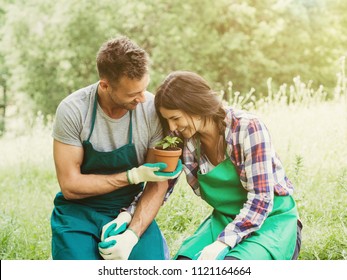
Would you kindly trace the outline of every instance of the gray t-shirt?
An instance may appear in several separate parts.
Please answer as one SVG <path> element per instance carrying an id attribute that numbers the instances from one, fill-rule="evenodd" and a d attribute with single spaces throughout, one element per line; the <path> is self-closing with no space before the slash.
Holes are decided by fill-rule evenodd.
<path id="1" fill-rule="evenodd" d="M 82 142 L 87 139 L 90 133 L 93 107 L 98 83 L 94 84 L 78 90 L 62 100 L 57 109 L 52 134 L 53 138 L 60 142 L 71 145 L 82 147 Z M 135 145 L 138 161 L 140 165 L 144 163 L 148 148 L 154 147 L 155 143 L 159 141 L 163 136 L 160 122 L 155 110 L 154 103 L 154 95 L 149 92 L 145 92 L 146 101 L 137 105 L 136 109 L 132 111 L 132 141 Z M 95 150 L 102 152 L 108 152 L 120 148 L 128 143 L 130 114 L 129 112 L 119 119 L 113 119 L 106 115 L 98 103 L 94 129 L 90 140 Z"/>

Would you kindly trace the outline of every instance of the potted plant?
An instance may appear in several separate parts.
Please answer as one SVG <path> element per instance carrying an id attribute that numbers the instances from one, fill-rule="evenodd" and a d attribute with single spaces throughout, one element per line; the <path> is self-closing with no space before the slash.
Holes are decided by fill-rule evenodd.
<path id="1" fill-rule="evenodd" d="M 157 142 L 154 148 L 154 153 L 156 162 L 163 162 L 167 164 L 167 168 L 163 169 L 165 170 L 160 170 L 163 172 L 171 172 L 175 171 L 178 161 L 178 160 L 182 153 L 182 149 L 178 146 L 178 144 L 183 142 L 181 138 L 175 136 L 171 136 L 169 135 L 162 139 L 161 141 Z"/>

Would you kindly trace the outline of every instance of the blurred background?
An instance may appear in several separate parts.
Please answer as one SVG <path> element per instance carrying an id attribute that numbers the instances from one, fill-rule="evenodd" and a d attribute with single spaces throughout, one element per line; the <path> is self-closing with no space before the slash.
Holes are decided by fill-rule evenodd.
<path id="1" fill-rule="evenodd" d="M 229 105 L 253 111 L 261 116 L 269 127 L 276 148 L 286 168 L 288 175 L 296 185 L 295 196 L 304 225 L 301 259 L 347 259 L 347 151 L 347 86 L 345 58 L 347 54 L 347 1 L 339 0 L 227 0 L 179 0 L 173 1 L 155 0 L 87 0 L 0 0 L 0 242 L 0 259 L 47 259 L 50 255 L 50 228 L 49 221 L 53 198 L 59 187 L 56 180 L 52 155 L 51 127 L 57 105 L 66 96 L 74 91 L 97 81 L 95 58 L 100 45 L 109 38 L 119 35 L 126 35 L 146 50 L 151 58 L 151 83 L 149 89 L 152 93 L 168 73 L 174 70 L 190 70 L 202 75 Z M 173 256 L 185 237 L 192 233 L 210 210 L 186 185 L 185 179 L 181 178 L 180 183 L 169 200 L 162 208 L 157 219 L 167 239 Z"/>
<path id="2" fill-rule="evenodd" d="M 178 0 L 174 1 L 152 0 L 133 1 L 125 0 L 90 0 L 86 1 L 68 0 L 51 1 L 37 0 L 1 0 L 0 11 L 0 63 L 0 85 L 7 93 L 7 106 L 16 108 L 9 108 L 8 119 L 15 118 L 26 110 L 35 112 L 40 111 L 45 115 L 54 113 L 57 105 L 62 98 L 73 91 L 97 80 L 95 61 L 96 53 L 102 42 L 114 36 L 121 34 L 127 35 L 148 51 L 152 60 L 152 70 L 150 90 L 154 90 L 165 76 L 172 70 L 181 69 L 194 71 L 205 77 L 217 90 L 226 88 L 229 81 L 233 82 L 235 90 L 245 93 L 254 88 L 256 98 L 267 94 L 267 79 L 271 76 L 273 85 L 276 89 L 284 83 L 291 84 L 293 78 L 299 75 L 303 81 L 316 88 L 322 84 L 330 97 L 337 80 L 336 74 L 339 70 L 339 59 L 347 54 L 347 2 L 340 0 L 280 0 L 246 1 L 224 0 L 213 1 L 205 0 Z"/>

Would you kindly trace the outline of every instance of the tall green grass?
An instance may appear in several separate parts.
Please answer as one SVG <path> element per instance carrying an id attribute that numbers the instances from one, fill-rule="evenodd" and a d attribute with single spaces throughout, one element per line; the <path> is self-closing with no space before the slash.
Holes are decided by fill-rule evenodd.
<path id="1" fill-rule="evenodd" d="M 235 107 L 248 105 L 248 109 L 258 114 L 265 122 L 270 130 L 275 147 L 290 177 L 295 185 L 295 198 L 297 202 L 300 216 L 304 225 L 302 247 L 300 259 L 313 260 L 324 259 L 347 259 L 347 108 L 346 91 L 342 82 L 328 102 L 323 89 L 314 90 L 297 78 L 292 86 L 280 89 L 263 100 L 255 101 L 250 92 L 247 102 L 239 94 L 233 92 L 230 84 L 230 93 Z M 53 206 L 53 198 L 59 188 L 55 175 L 52 153 L 51 124 L 43 125 L 42 116 L 38 115 L 26 129 L 24 134 L 7 133 L 0 140 L 0 259 L 50 259 L 50 216 Z M 168 242 L 172 257 L 184 239 L 195 231 L 198 226 L 211 211 L 210 207 L 202 200 L 194 194 L 185 181 L 185 177 L 181 176 L 179 182 L 170 198 L 162 207 L 156 218 Z M 269 92 L 273 90 L 269 81 Z"/>
<path id="2" fill-rule="evenodd" d="M 27 134 L 19 136 L 14 134 L 6 135 L 0 139 L 1 154 L 0 167 L 0 190 L 1 194 L 0 203 L 0 259 L 48 259 L 50 255 L 50 231 L 49 220 L 52 209 L 52 201 L 55 194 L 59 189 L 55 176 L 54 165 L 52 159 L 52 140 L 50 136 L 50 127 L 43 125 L 42 116 L 39 115 L 35 120 L 31 129 L 29 129 Z"/>

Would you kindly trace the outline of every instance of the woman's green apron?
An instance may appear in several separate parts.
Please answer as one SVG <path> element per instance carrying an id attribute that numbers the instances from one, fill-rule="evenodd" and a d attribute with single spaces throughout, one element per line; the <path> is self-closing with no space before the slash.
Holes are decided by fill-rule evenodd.
<path id="1" fill-rule="evenodd" d="M 53 259 L 77 260 L 98 259 L 102 259 L 99 254 L 98 249 L 102 227 L 107 223 L 114 219 L 120 213 L 120 209 L 129 206 L 135 197 L 143 188 L 143 183 L 127 186 L 110 193 L 83 199 L 75 200 L 66 200 L 60 191 L 56 196 L 54 202 L 55 207 L 53 211 L 51 219 L 52 235 L 52 255 Z M 93 109 L 91 130 L 88 139 L 83 142 L 84 153 L 84 157 L 81 169 L 81 173 L 86 174 L 108 174 L 124 172 L 134 167 L 139 167 L 135 147 L 132 141 L 132 112 L 129 111 L 130 115 L 129 134 L 128 143 L 118 149 L 108 152 L 99 152 L 93 149 L 92 145 L 89 141 L 93 131 L 96 117 L 97 105 L 97 93 L 96 91 Z M 136 260 L 157 259 L 165 259 L 163 239 L 162 235 L 155 221 L 153 221 L 133 249 L 128 259 Z"/>
<path id="2" fill-rule="evenodd" d="M 176 258 L 181 255 L 192 259 L 196 259 L 200 251 L 206 246 L 216 241 L 218 236 L 240 211 L 247 200 L 247 192 L 242 186 L 237 172 L 229 157 L 209 172 L 205 174 L 198 173 L 198 180 L 200 184 L 201 197 L 214 208 L 212 214 L 202 223 L 194 234 L 185 240 L 175 257 Z M 295 202 L 291 196 L 275 196 L 273 209 L 259 230 L 253 233 L 228 252 L 227 256 L 232 256 L 244 260 L 271 259 L 291 259 L 295 250 L 297 231 L 297 211 Z"/>

